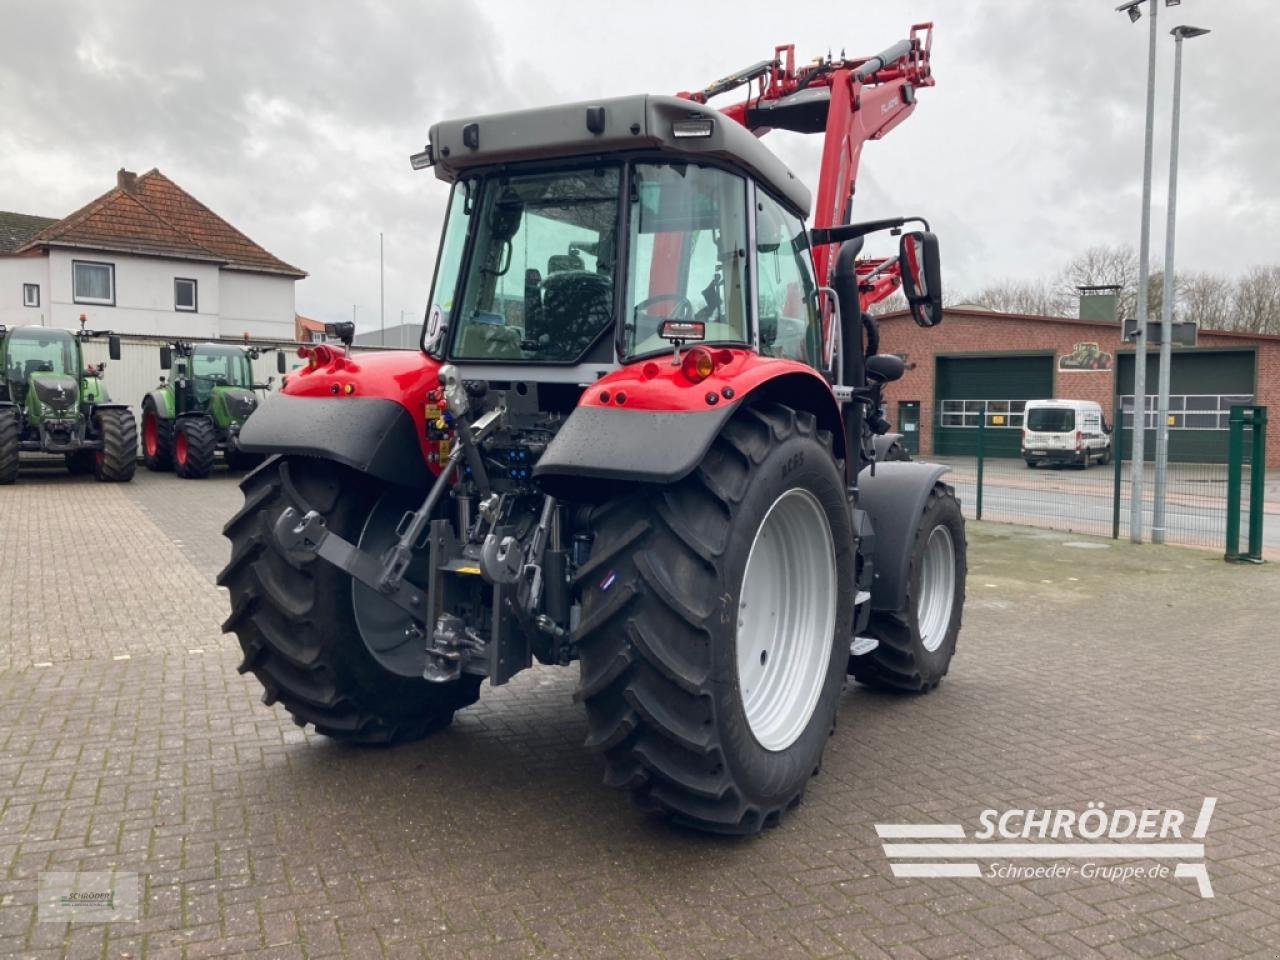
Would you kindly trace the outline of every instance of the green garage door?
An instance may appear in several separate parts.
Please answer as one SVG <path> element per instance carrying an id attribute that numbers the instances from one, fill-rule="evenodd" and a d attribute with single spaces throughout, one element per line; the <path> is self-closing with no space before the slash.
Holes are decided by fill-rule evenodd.
<path id="1" fill-rule="evenodd" d="M 1252 350 L 1228 351 L 1202 350 L 1173 353 L 1170 371 L 1170 399 L 1169 460 L 1177 462 L 1225 462 L 1227 451 L 1229 406 L 1251 403 L 1255 388 L 1256 355 Z M 1124 458 L 1131 457 L 1132 400 L 1135 358 L 1133 354 L 1120 354 L 1119 359 L 1117 389 L 1126 412 L 1118 449 Z M 1147 371 L 1148 412 L 1144 456 L 1147 461 L 1154 460 L 1156 392 L 1158 383 L 1158 351 L 1148 354 Z"/>
<path id="2" fill-rule="evenodd" d="M 935 394 L 937 401 L 934 423 L 934 451 L 940 455 L 972 455 L 976 452 L 978 427 L 985 416 L 984 451 L 985 456 L 1016 458 L 1020 456 L 1023 402 L 1030 399 L 1044 399 L 1053 397 L 1053 357 L 1047 354 L 1034 356 L 938 357 L 936 361 Z"/>

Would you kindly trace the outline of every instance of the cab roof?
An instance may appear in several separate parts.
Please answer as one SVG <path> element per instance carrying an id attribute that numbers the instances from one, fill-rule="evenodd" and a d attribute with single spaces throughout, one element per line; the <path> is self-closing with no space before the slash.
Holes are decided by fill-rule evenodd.
<path id="1" fill-rule="evenodd" d="M 718 160 L 739 168 L 767 186 L 807 218 L 812 198 L 808 189 L 785 164 L 745 128 L 714 108 L 671 96 L 634 95 L 472 117 L 435 123 L 430 129 L 428 155 L 438 178 L 451 183 L 473 168 L 526 161 L 576 157 L 639 150 L 652 150 L 696 162 L 699 156 Z M 683 136 L 676 133 L 676 123 L 681 123 Z"/>

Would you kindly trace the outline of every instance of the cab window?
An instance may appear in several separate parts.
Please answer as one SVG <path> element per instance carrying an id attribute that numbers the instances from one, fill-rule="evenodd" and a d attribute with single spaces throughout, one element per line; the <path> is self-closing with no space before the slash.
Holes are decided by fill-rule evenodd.
<path id="1" fill-rule="evenodd" d="M 473 247 L 463 286 L 461 309 L 455 313 L 451 355 L 458 358 L 502 361 L 575 362 L 612 326 L 614 313 L 614 267 L 620 174 L 618 168 L 605 168 L 522 175 L 486 182 L 475 218 Z"/>
<path id="2" fill-rule="evenodd" d="M 784 357 L 818 367 L 821 362 L 821 322 L 817 307 L 816 289 L 809 246 L 802 221 L 761 191 L 757 208 L 756 272 L 758 291 L 758 311 L 761 353 L 767 356 Z"/>
<path id="3" fill-rule="evenodd" d="M 698 321 L 705 324 L 705 342 L 737 344 L 747 343 L 746 210 L 746 185 L 743 178 L 719 169 L 686 163 L 640 164 L 634 167 L 630 200 L 628 289 L 624 309 L 626 355 L 635 356 L 669 350 L 671 345 L 659 336 L 660 324 L 669 319 Z"/>

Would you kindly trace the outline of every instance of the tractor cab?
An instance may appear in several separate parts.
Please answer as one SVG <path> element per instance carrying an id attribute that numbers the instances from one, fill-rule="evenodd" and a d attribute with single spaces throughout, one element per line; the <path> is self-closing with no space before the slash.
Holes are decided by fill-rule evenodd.
<path id="1" fill-rule="evenodd" d="M 40 327 L 20 327 L 8 331 L 3 340 L 3 354 L 0 358 L 0 366 L 3 370 L 4 388 L 12 401 L 32 412 L 37 420 L 44 413 L 70 412 L 72 417 L 79 402 L 78 374 L 81 368 L 79 344 L 68 330 Z"/>
<path id="2" fill-rule="evenodd" d="M 176 413 L 181 414 L 215 408 L 215 419 L 231 420 L 244 419 L 248 412 L 236 415 L 240 407 L 247 407 L 249 412 L 256 403 L 253 393 L 254 385 L 248 355 L 239 347 L 215 343 L 175 344 L 176 359 L 172 361 Z"/>
<path id="3" fill-rule="evenodd" d="M 627 97 L 590 107 L 575 105 L 434 126 L 430 149 L 438 176 L 454 184 L 423 343 L 435 355 L 465 364 L 522 364 L 548 368 L 547 379 L 590 380 L 617 365 L 673 351 L 673 343 L 662 335 L 666 321 L 690 322 L 704 345 L 744 348 L 821 366 L 822 322 L 814 264 L 803 225 L 810 194 L 786 167 L 745 129 L 720 113 L 670 97 Z M 502 121 L 505 136 L 488 140 Z M 556 161 L 538 158 L 554 150 Z"/>

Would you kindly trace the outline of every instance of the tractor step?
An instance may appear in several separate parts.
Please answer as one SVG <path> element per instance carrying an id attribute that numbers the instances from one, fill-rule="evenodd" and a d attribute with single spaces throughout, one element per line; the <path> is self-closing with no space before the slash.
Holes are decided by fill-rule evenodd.
<path id="1" fill-rule="evenodd" d="M 879 647 L 879 640 L 873 637 L 857 637 L 852 641 L 850 651 L 850 656 L 862 656 L 872 652 Z"/>

